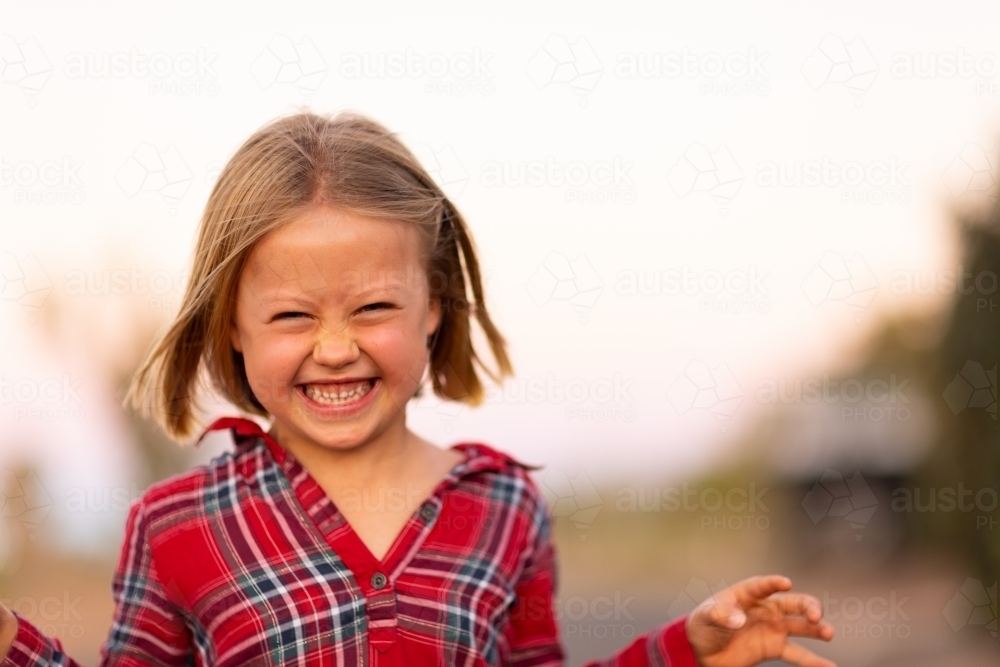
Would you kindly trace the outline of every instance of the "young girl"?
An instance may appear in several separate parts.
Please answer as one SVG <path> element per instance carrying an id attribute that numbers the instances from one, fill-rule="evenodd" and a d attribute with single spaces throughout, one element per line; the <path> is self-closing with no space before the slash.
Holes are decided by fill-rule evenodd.
<path id="1" fill-rule="evenodd" d="M 477 259 L 465 220 L 410 152 L 384 127 L 359 115 L 344 113 L 331 118 L 305 112 L 271 122 L 253 135 L 228 162 L 210 196 L 199 232 L 191 277 L 179 315 L 137 373 L 128 400 L 148 408 L 176 441 L 194 435 L 199 381 L 207 375 L 214 389 L 244 412 L 270 419 L 269 431 L 246 417 L 219 418 L 207 430 L 230 430 L 236 448 L 185 474 L 155 484 L 131 506 L 113 588 L 116 609 L 110 635 L 102 650 L 101 665 L 561 665 L 564 657 L 553 607 L 557 578 L 549 511 L 523 463 L 483 443 L 465 442 L 442 450 L 407 429 L 404 410 L 429 373 L 435 395 L 475 405 L 483 399 L 480 371 L 497 380 L 512 373 L 503 340 L 486 311 Z M 603 665 L 743 666 L 777 658 L 806 667 L 833 665 L 786 639 L 790 634 L 830 640 L 834 634 L 815 597 L 788 593 L 791 581 L 771 575 L 742 581 L 702 604 L 692 613 L 636 639 Z M 76 664 L 25 618 L 0 607 L 0 653 L 6 665 Z M 478 321 L 499 371 L 491 374 L 472 345 L 471 319 Z"/>

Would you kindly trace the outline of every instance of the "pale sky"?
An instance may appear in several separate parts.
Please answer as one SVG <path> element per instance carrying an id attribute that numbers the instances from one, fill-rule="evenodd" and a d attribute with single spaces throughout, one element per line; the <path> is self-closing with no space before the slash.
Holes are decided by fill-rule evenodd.
<path id="1" fill-rule="evenodd" d="M 725 454 L 760 408 L 751 396 L 759 380 L 836 372 L 852 346 L 882 314 L 943 299 L 891 288 L 901 275 L 932 282 L 957 261 L 945 208 L 972 200 L 990 175 L 1000 117 L 1000 58 L 990 29 L 1000 16 L 996 3 L 954 3 L 930 12 L 906 3 L 703 3 L 667 8 L 658 3 L 505 3 L 502 11 L 475 11 L 461 3 L 369 9 L 356 3 L 284 2 L 279 7 L 175 2 L 167 13 L 133 3 L 105 3 L 103 10 L 64 1 L 58 8 L 24 5 L 4 16 L 0 205 L 0 249 L 19 261 L 4 260 L 2 376 L 36 383 L 71 372 L 89 391 L 74 422 L 18 419 L 16 398 L 2 404 L 6 436 L 0 466 L 24 454 L 40 459 L 57 488 L 129 479 L 120 423 L 86 358 L 116 359 L 139 318 L 156 323 L 175 306 L 197 224 L 214 177 L 228 156 L 262 123 L 305 105 L 318 112 L 358 109 L 400 133 L 464 212 L 480 249 L 494 318 L 509 341 L 520 380 L 597 393 L 577 403 L 555 398 L 517 403 L 518 390 L 479 409 L 413 405 L 413 427 L 442 446 L 464 439 L 485 441 L 527 461 L 599 478 L 626 474 L 680 477 Z M 93 338 L 74 353 L 51 351 L 29 319 L 30 298 L 17 291 L 33 256 L 51 287 Z M 708 407 L 682 406 L 670 391 L 692 363 L 727 367 L 745 397 L 722 422 Z M 82 284 L 115 266 L 129 272 L 125 295 L 90 294 Z M 825 277 L 840 265 L 849 267 L 857 309 L 835 298 Z M 672 291 L 663 276 L 688 272 L 689 293 Z M 630 280 L 655 288 L 654 273 L 661 277 L 658 294 L 628 294 Z M 540 182 L 516 180 L 519 172 L 539 174 Z"/>

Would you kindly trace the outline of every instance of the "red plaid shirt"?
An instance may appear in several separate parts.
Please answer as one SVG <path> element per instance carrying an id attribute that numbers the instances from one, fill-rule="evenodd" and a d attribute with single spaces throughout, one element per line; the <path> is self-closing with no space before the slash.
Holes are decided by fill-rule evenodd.
<path id="1" fill-rule="evenodd" d="M 112 587 L 116 606 L 111 633 L 101 652 L 101 665 L 277 665 L 398 666 L 562 665 L 564 656 L 553 611 L 556 570 L 549 511 L 526 470 L 534 469 L 479 442 L 453 445 L 465 455 L 412 516 L 381 562 L 372 555 L 305 467 L 250 419 L 222 418 L 207 430 L 232 429 L 236 447 L 204 466 L 156 484 L 130 507 L 124 544 Z M 590 665 L 698 667 L 681 618 L 638 638 L 611 659 Z M 3 665 L 77 665 L 62 652 L 62 645 L 19 615 L 19 630 Z"/>

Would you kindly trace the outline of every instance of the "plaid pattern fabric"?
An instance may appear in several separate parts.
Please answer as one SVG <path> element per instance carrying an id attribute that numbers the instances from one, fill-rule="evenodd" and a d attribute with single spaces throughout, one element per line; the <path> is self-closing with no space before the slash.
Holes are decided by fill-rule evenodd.
<path id="1" fill-rule="evenodd" d="M 549 512 L 527 472 L 533 468 L 479 442 L 453 445 L 466 455 L 412 516 L 380 563 L 370 552 L 306 469 L 250 419 L 222 418 L 207 430 L 231 429 L 237 447 L 204 466 L 156 484 L 130 507 L 123 548 L 113 583 L 116 609 L 110 635 L 101 652 L 101 665 L 277 665 L 398 666 L 562 665 L 564 656 L 553 611 L 556 571 Z M 698 667 L 681 619 L 637 638 L 613 658 L 590 665 Z M 16 640 L 3 665 L 75 665 L 59 644 L 21 616 Z"/>

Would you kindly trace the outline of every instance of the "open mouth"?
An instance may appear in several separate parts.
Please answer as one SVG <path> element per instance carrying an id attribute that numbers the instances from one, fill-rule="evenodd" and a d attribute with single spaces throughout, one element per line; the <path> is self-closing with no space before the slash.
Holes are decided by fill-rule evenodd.
<path id="1" fill-rule="evenodd" d="M 358 403 L 375 388 L 378 378 L 369 378 L 367 379 L 347 382 L 329 383 L 312 383 L 298 386 L 305 396 L 317 404 L 331 406 L 348 406 Z"/>

